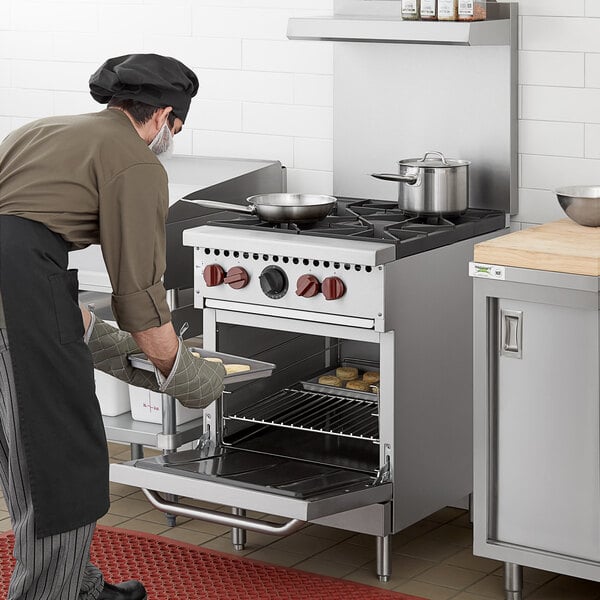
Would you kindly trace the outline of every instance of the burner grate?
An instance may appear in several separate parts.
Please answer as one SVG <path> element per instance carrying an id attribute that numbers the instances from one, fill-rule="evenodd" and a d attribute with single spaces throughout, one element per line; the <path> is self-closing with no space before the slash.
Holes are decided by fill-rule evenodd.
<path id="1" fill-rule="evenodd" d="M 406 213 L 397 207 L 396 202 L 366 199 L 338 198 L 338 214 L 329 216 L 317 223 L 306 225 L 292 224 L 271 224 L 261 221 L 256 217 L 221 218 L 209 224 L 231 228 L 249 229 L 266 232 L 271 231 L 295 235 L 324 237 L 342 239 L 346 238 L 369 242 L 380 242 L 396 244 L 396 258 L 408 256 L 488 233 L 505 227 L 505 214 L 500 211 L 480 209 L 469 209 L 463 215 L 423 216 Z"/>

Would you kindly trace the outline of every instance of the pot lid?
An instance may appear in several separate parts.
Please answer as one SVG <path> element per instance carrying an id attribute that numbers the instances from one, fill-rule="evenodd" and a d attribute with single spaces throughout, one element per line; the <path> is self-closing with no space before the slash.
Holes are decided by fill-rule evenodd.
<path id="1" fill-rule="evenodd" d="M 470 164 L 470 161 L 446 158 L 441 152 L 433 151 L 427 153 L 421 158 L 412 158 L 400 160 L 399 163 L 404 166 L 421 168 L 425 167 L 440 168 L 466 166 Z"/>

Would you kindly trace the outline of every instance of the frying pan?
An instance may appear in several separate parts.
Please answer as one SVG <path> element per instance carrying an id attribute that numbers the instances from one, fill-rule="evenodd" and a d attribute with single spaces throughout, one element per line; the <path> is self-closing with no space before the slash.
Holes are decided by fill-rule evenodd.
<path id="1" fill-rule="evenodd" d="M 196 200 L 183 198 L 182 200 L 196 204 L 203 207 L 244 213 L 248 215 L 256 215 L 260 220 L 270 223 L 291 223 L 304 224 L 315 223 L 323 219 L 332 212 L 338 200 L 334 197 L 325 195 L 310 194 L 273 193 L 252 196 L 247 198 L 248 206 L 209 200 Z"/>

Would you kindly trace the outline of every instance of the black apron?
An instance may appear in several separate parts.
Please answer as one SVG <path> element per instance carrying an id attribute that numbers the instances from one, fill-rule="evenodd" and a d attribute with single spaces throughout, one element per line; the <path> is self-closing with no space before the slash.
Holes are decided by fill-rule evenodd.
<path id="1" fill-rule="evenodd" d="M 108 450 L 99 405 L 96 399 L 92 356 L 83 339 L 84 329 L 78 303 L 77 270 L 67 270 L 68 246 L 62 237 L 52 232 L 42 224 L 15 216 L 0 215 L 0 285 L 15 381 L 20 427 L 31 486 L 37 538 L 68 531 L 95 521 L 107 512 L 109 507 L 108 476 Z"/>

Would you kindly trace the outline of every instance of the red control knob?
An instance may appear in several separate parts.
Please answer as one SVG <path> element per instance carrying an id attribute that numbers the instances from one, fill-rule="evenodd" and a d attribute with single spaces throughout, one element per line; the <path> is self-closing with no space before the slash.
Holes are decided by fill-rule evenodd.
<path id="1" fill-rule="evenodd" d="M 219 285 L 223 283 L 225 275 L 223 268 L 217 264 L 212 264 L 205 267 L 203 271 L 203 277 L 208 288 Z"/>
<path id="2" fill-rule="evenodd" d="M 246 270 L 240 267 L 233 267 L 228 270 L 224 280 L 225 283 L 229 284 L 232 288 L 236 289 L 240 289 L 245 287 L 248 283 L 250 278 Z"/>
<path id="3" fill-rule="evenodd" d="M 343 282 L 340 278 L 336 277 L 328 277 L 323 280 L 322 285 L 322 291 L 324 296 L 326 300 L 335 300 L 340 298 L 344 295 L 346 290 L 345 286 Z"/>
<path id="4" fill-rule="evenodd" d="M 296 288 L 296 295 L 308 298 L 316 296 L 320 290 L 320 284 L 318 279 L 312 275 L 306 274 L 299 277 L 297 281 Z"/>

